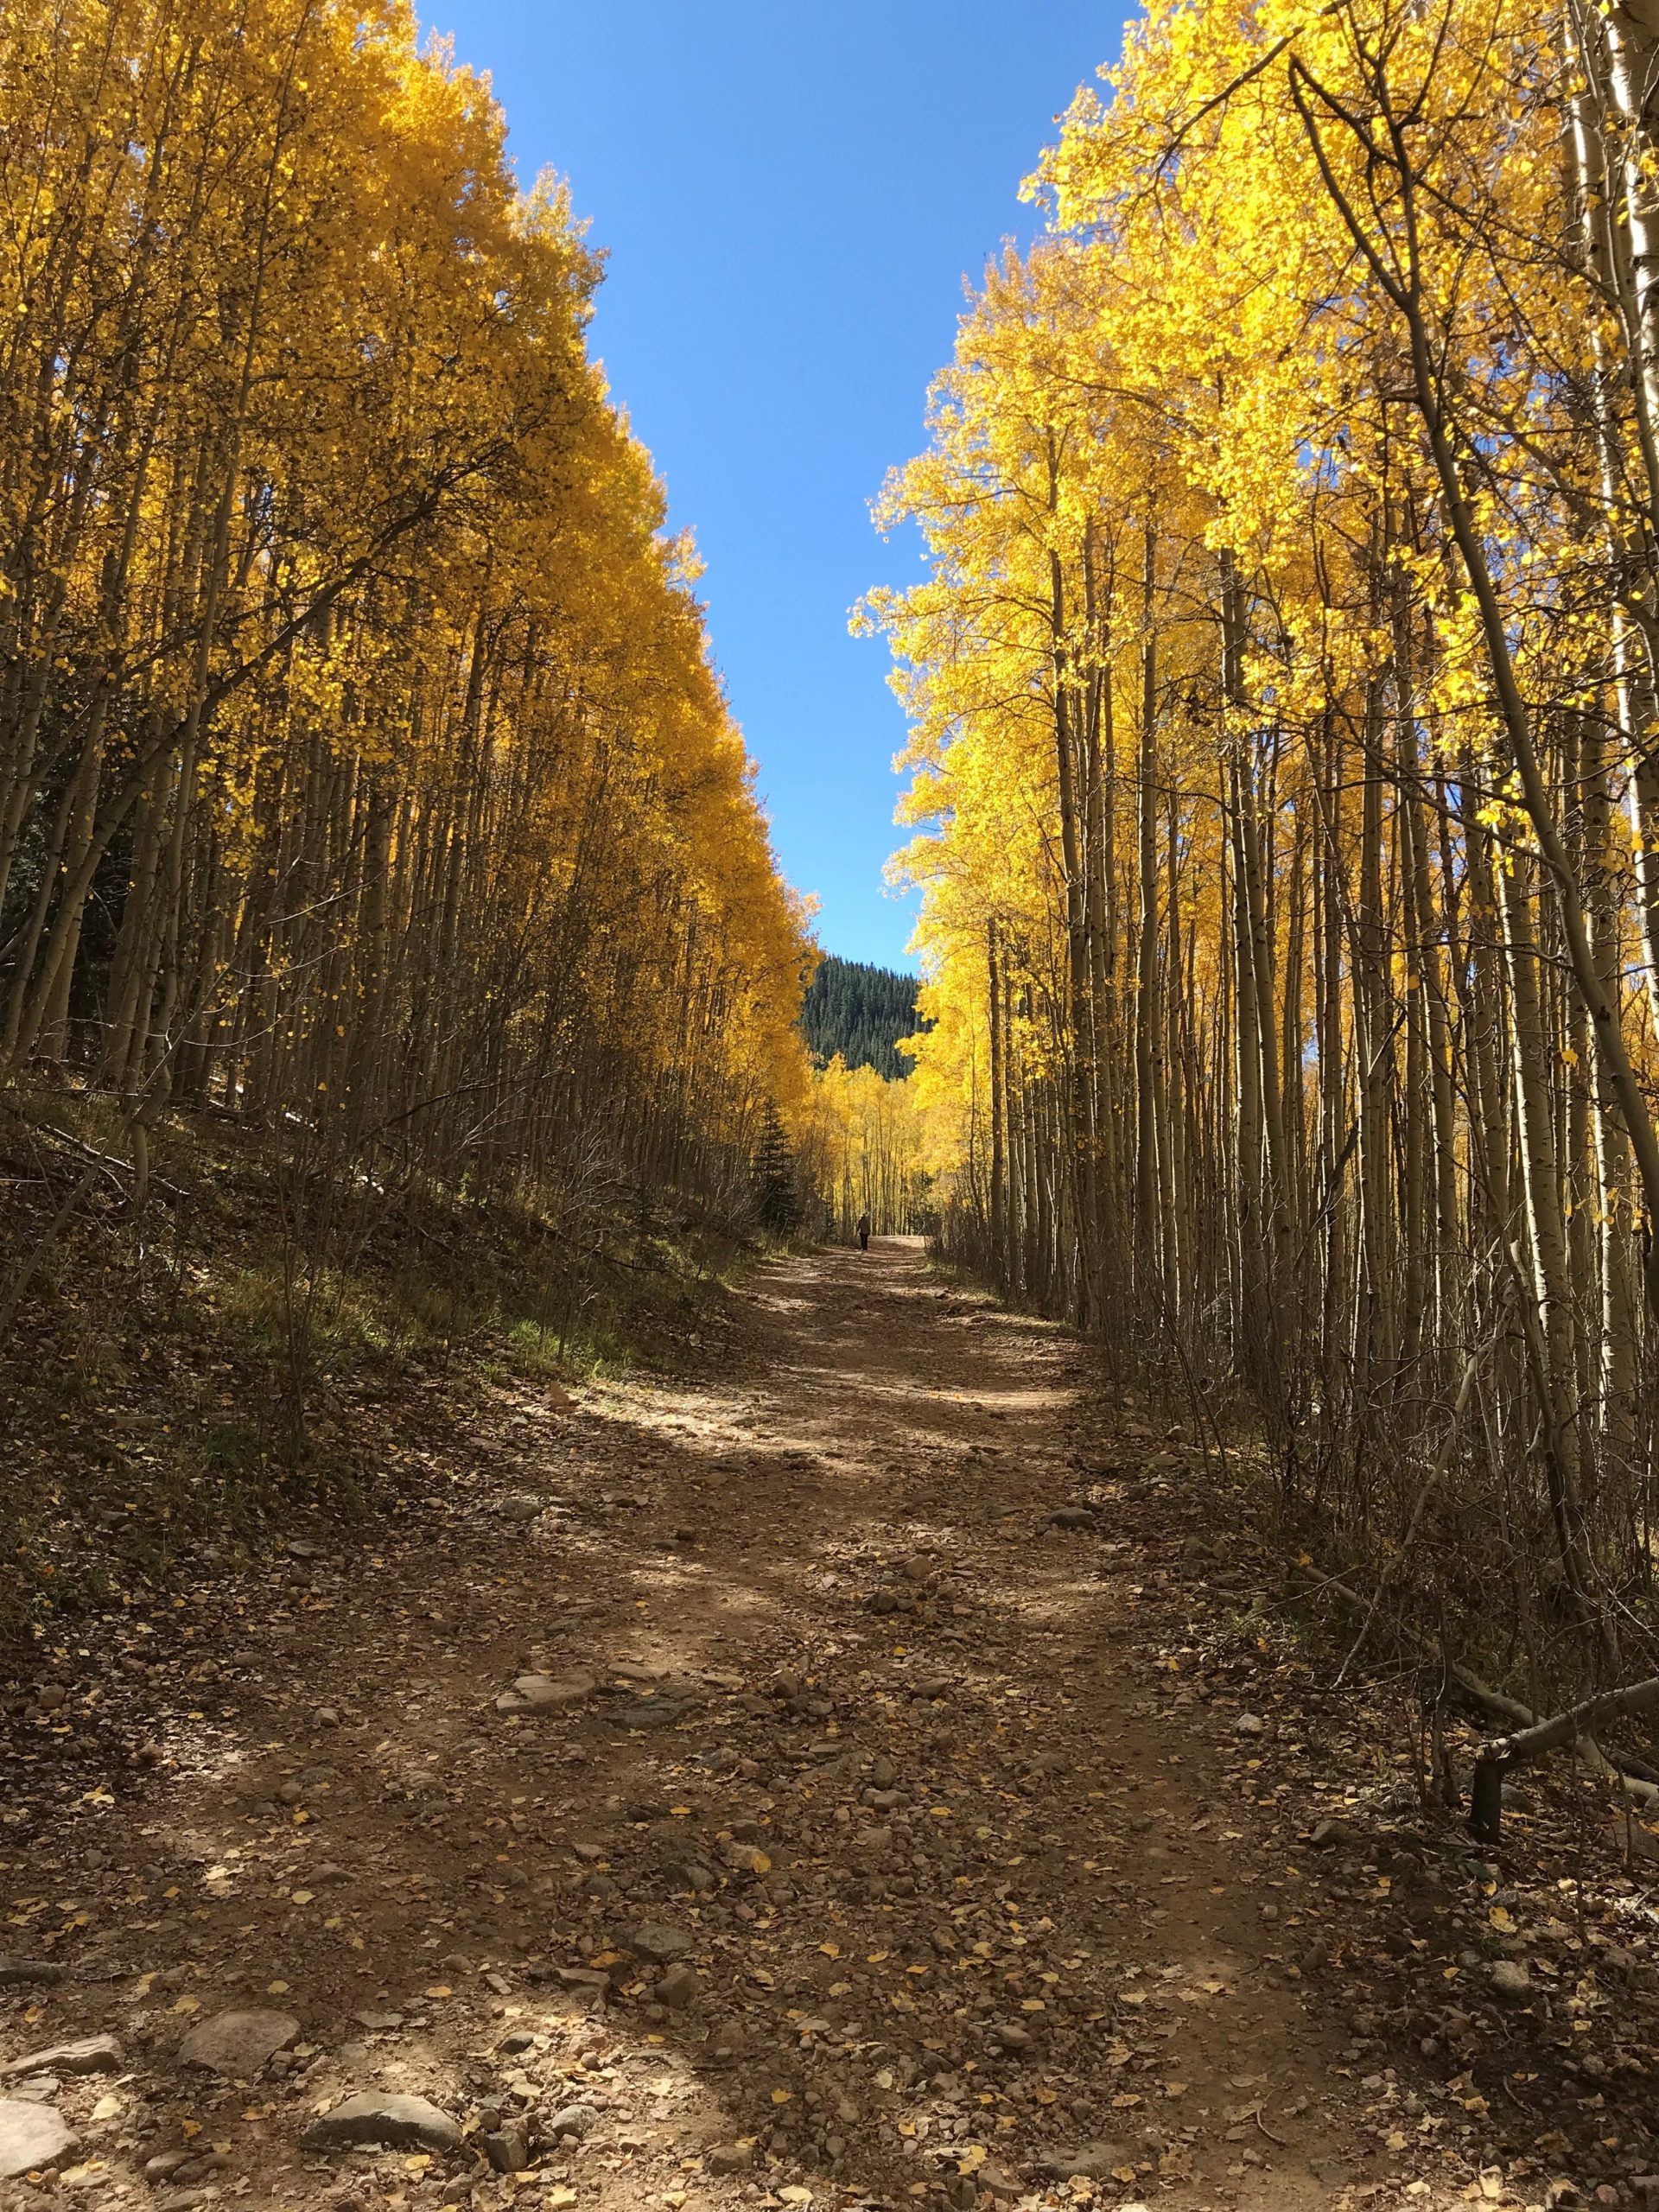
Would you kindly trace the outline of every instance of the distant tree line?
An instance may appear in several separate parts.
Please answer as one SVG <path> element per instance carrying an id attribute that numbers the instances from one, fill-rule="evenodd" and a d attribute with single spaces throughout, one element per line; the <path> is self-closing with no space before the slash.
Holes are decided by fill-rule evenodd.
<path id="1" fill-rule="evenodd" d="M 887 1079 L 903 1078 L 911 1065 L 896 1050 L 898 1041 L 918 1029 L 918 979 L 872 963 L 851 962 L 826 955 L 806 992 L 801 1022 L 809 1048 L 819 1063 L 826 1065 L 838 1055 L 849 1071 L 868 1065 Z"/>

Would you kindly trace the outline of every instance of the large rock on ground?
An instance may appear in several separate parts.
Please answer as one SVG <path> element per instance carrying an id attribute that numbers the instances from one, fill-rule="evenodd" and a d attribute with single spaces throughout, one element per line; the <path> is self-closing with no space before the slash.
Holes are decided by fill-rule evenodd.
<path id="1" fill-rule="evenodd" d="M 587 1701 L 597 1686 L 593 1676 L 580 1673 L 558 1678 L 542 1674 L 528 1674 L 519 1677 L 495 1700 L 496 1711 L 505 1715 L 543 1713 L 571 1709 Z"/>
<path id="2" fill-rule="evenodd" d="M 194 2025 L 183 2039 L 176 2054 L 181 2063 L 205 2068 L 229 2079 L 245 2079 L 254 2075 L 300 2033 L 299 2020 L 274 2010 L 254 2008 L 224 2011 Z"/>
<path id="3" fill-rule="evenodd" d="M 79 2139 L 58 2113 L 48 2105 L 25 2101 L 0 2098 L 0 2179 L 9 2179 L 58 2164 L 79 2147 Z"/>
<path id="4" fill-rule="evenodd" d="M 360 2092 L 308 2124 L 300 2139 L 303 2148 L 327 2149 L 378 2142 L 390 2147 L 413 2147 L 441 2152 L 454 2149 L 461 2140 L 460 2125 L 453 2117 L 422 2096 Z"/>
<path id="5" fill-rule="evenodd" d="M 100 2035 L 58 2044 L 24 2056 L 0 2066 L 0 2081 L 43 2074 L 82 2075 L 118 2071 L 122 2062 L 120 2047 L 114 2036 Z"/>

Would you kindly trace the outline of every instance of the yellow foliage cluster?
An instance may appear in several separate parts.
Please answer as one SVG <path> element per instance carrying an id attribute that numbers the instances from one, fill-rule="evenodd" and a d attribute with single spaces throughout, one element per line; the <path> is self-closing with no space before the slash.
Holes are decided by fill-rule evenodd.
<path id="1" fill-rule="evenodd" d="M 814 1071 L 809 1089 L 790 1121 L 790 1137 L 803 1182 L 817 1197 L 823 1233 L 846 1241 L 861 1216 L 868 1215 L 877 1236 L 917 1234 L 929 1227 L 932 1132 L 915 1084 L 906 1078 L 887 1078 L 868 1065 L 849 1070 L 838 1053 L 826 1066 Z"/>
<path id="2" fill-rule="evenodd" d="M 808 953 L 801 911 L 778 879 L 745 754 L 708 658 L 690 547 L 664 535 L 662 491 L 585 353 L 588 302 L 601 270 L 559 186 L 516 187 L 488 86 L 416 36 L 400 0 L 25 0 L 0 15 L 0 970 L 7 1069 L 48 1054 L 113 1089 L 136 1122 L 170 1103 L 339 1116 L 352 1143 L 380 1141 L 480 1183 L 550 1173 L 593 1146 L 642 1173 L 718 1178 L 738 1172 L 766 1101 L 802 1096 L 808 1070 L 794 1025 Z"/>
<path id="3" fill-rule="evenodd" d="M 1659 982 L 1659 293 L 1648 279 L 1659 245 L 1659 32 L 1643 10 L 1570 4 L 1545 16 L 1508 0 L 1152 0 L 1099 91 L 1080 94 L 1029 188 L 1049 212 L 1045 234 L 988 271 L 932 398 L 931 446 L 887 486 L 885 515 L 918 522 L 932 554 L 928 579 L 863 609 L 891 638 L 910 725 L 912 844 L 896 865 L 924 890 L 925 1033 L 914 1084 L 951 1134 L 946 1237 L 1033 1301 L 1250 1384 L 1293 1489 L 1308 1463 L 1354 1470 L 1341 1501 L 1357 1530 L 1416 1529 L 1415 1440 L 1436 1400 L 1529 1406 L 1541 1456 L 1489 1433 L 1477 1517 L 1516 1498 L 1601 1667 L 1614 1665 L 1606 1567 L 1643 1483 L 1637 1378 L 1659 1318 L 1654 1078 Z M 1397 1478 L 1371 1472 L 1385 1433 Z"/>

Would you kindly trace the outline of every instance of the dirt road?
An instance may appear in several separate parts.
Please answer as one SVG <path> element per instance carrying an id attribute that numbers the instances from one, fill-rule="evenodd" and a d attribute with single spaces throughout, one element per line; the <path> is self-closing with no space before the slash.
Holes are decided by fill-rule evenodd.
<path id="1" fill-rule="evenodd" d="M 111 2051 L 37 2060 L 32 2099 L 73 2127 L 55 2186 L 176 2212 L 205 2202 L 595 2206 L 1118 2204 L 1326 2206 L 1382 2183 L 1425 2203 L 1467 2186 L 1471 2170 L 1375 2041 L 1305 1998 L 1299 1958 L 1319 1872 L 1268 1799 L 1249 1692 L 1186 1687 L 1148 1610 L 1154 1564 L 1202 1548 L 1206 1504 L 1190 1441 L 1121 1409 L 1113 1435 L 1076 1419 L 1081 1355 L 1064 1334 L 940 1287 L 915 1244 L 773 1265 L 703 1344 L 699 1379 L 584 1387 L 573 1408 L 533 1388 L 503 1387 L 494 1415 L 424 1474 L 442 1501 L 376 1554 L 297 1535 L 275 1580 L 248 1586 L 234 1638 L 119 1633 L 41 1729 L 40 1758 L 67 1757 L 99 1702 L 142 1694 L 152 1714 L 148 1770 L 59 1807 L 60 1831 L 95 1848 L 69 1871 L 12 1847 L 13 1951 L 73 1962 L 69 1979 L 6 1991 L 5 2052 L 111 2035 Z"/>

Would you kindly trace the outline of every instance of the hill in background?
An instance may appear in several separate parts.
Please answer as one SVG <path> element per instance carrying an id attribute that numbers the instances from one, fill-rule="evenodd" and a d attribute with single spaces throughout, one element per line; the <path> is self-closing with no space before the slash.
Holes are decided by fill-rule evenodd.
<path id="1" fill-rule="evenodd" d="M 839 1053 L 849 1069 L 868 1065 L 887 1077 L 902 1077 L 910 1072 L 910 1064 L 895 1051 L 897 1041 L 918 1030 L 918 978 L 870 964 L 824 957 L 805 995 L 801 1024 L 810 1052 L 825 1064 Z"/>

